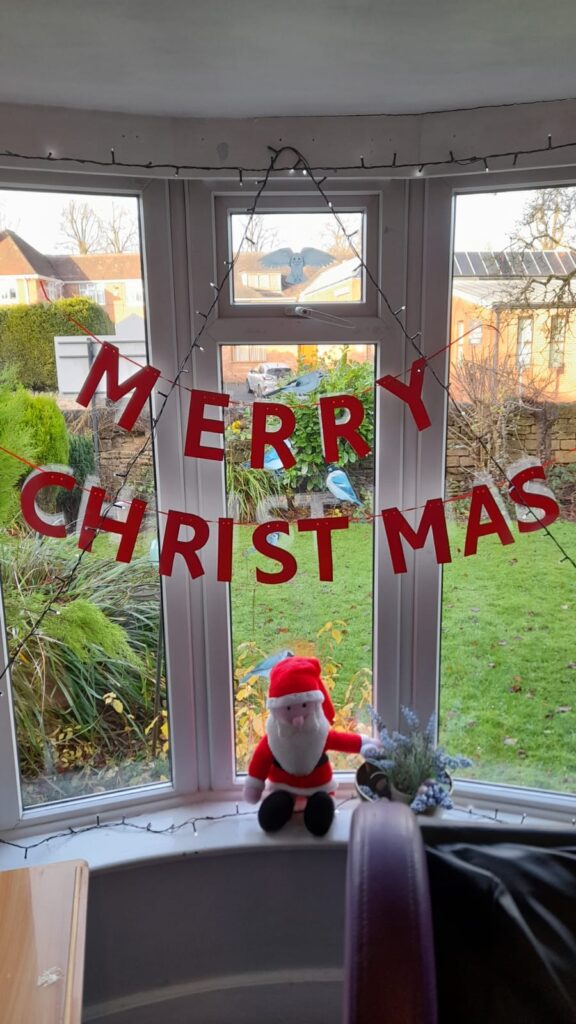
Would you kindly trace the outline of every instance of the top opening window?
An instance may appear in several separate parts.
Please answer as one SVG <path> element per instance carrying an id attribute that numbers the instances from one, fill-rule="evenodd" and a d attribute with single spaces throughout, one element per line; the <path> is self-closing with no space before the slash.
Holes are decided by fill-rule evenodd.
<path id="1" fill-rule="evenodd" d="M 330 209 L 316 196 L 305 195 L 262 197 L 253 216 L 246 210 L 248 195 L 216 197 L 217 265 L 233 262 L 228 286 L 219 296 L 220 316 L 270 316 L 276 310 L 297 305 L 334 308 L 338 316 L 377 315 L 377 294 L 366 273 L 365 266 L 378 276 L 378 197 L 374 195 L 335 194 L 330 197 L 334 207 Z"/>
<path id="2" fill-rule="evenodd" d="M 364 301 L 365 284 L 362 263 L 364 256 L 365 213 L 361 211 L 345 212 L 336 215 L 328 212 L 274 212 L 256 213 L 251 220 L 248 214 L 231 212 L 229 216 L 229 239 L 234 268 L 231 276 L 232 300 L 235 304 L 290 303 L 360 303 Z"/>

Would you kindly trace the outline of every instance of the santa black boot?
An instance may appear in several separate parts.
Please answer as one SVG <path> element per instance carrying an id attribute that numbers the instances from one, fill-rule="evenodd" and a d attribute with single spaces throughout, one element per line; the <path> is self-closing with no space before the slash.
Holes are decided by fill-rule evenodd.
<path id="1" fill-rule="evenodd" d="M 327 833 L 333 821 L 335 810 L 332 798 L 325 792 L 320 791 L 312 795 L 307 802 L 304 812 L 304 822 L 306 827 L 313 835 L 322 836 Z"/>
<path id="2" fill-rule="evenodd" d="M 267 832 L 273 832 L 282 828 L 288 821 L 291 817 L 294 809 L 294 797 L 288 792 L 284 790 L 278 790 L 273 792 L 264 799 L 261 804 L 258 813 L 258 820 L 262 829 Z"/>

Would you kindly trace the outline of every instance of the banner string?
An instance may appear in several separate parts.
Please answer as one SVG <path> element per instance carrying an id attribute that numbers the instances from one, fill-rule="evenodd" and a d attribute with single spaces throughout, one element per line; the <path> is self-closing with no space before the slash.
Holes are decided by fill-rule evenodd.
<path id="1" fill-rule="evenodd" d="M 417 341 L 422 332 L 410 334 L 358 250 L 323 186 L 325 179 L 315 178 L 315 170 L 297 148 L 290 146 L 278 148 L 268 146 L 271 156 L 263 179 L 257 181 L 258 188 L 251 205 L 246 208 L 249 217 L 236 253 L 230 261 L 226 260 L 227 268 L 221 281 L 214 283 L 214 296 L 206 313 L 197 311 L 203 322 L 193 338 L 166 393 L 161 393 L 162 401 L 159 411 L 152 419 L 151 429 L 144 442 L 134 454 L 122 473 L 115 474 L 122 481 L 103 513 L 102 519 L 114 507 L 136 464 L 148 450 L 155 436 L 158 425 L 171 396 L 180 384 L 180 378 L 186 369 L 196 349 L 203 350 L 200 342 L 207 329 L 209 319 L 216 309 L 221 292 L 230 278 L 243 247 L 262 196 L 281 157 L 290 154 L 294 164 L 289 170 L 295 171 L 301 169 L 311 181 L 346 238 L 359 264 L 407 341 L 421 359 L 427 359 Z M 12 665 L 27 642 L 35 634 L 47 615 L 68 589 L 88 549 L 83 547 L 66 579 L 61 581 L 29 630 L 10 655 L 0 675 L 0 681 Z M 434 368 L 430 367 L 431 375 L 450 399 L 454 409 L 509 487 L 511 483 L 498 459 L 493 455 L 483 438 L 472 430 L 468 418 L 450 391 L 450 386 L 439 377 Z M 547 526 L 540 526 L 562 554 L 562 561 L 568 561 L 576 570 L 576 562 Z M 553 145 L 549 134 L 547 146 L 542 149 L 499 154 L 503 156 L 517 156 L 524 153 L 563 148 L 569 144 Z M 476 161 L 477 157 L 451 161 L 457 163 Z M 112 149 L 111 165 L 120 165 Z M 94 539 L 102 532 L 101 528 L 93 529 Z M 498 154 L 489 154 L 481 159 L 485 162 Z M 440 349 L 436 355 L 450 347 L 452 342 Z M 19 157 L 14 153 L 5 151 L 4 155 Z M 538 519 L 533 509 L 527 506 L 534 518 Z M 427 164 L 418 164 L 419 171 Z M 51 153 L 45 159 L 55 159 Z M 68 161 L 83 162 L 68 157 Z M 21 155 L 21 159 L 35 159 Z M 392 166 L 398 166 L 394 158 Z"/>

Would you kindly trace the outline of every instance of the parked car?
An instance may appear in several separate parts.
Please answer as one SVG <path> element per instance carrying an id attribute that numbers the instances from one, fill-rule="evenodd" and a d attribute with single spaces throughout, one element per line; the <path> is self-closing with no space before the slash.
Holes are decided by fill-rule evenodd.
<path id="1" fill-rule="evenodd" d="M 254 369 L 247 371 L 246 385 L 248 392 L 260 396 L 274 390 L 279 386 L 283 379 L 288 378 L 292 373 L 291 368 L 285 364 L 266 362 L 260 364 Z"/>

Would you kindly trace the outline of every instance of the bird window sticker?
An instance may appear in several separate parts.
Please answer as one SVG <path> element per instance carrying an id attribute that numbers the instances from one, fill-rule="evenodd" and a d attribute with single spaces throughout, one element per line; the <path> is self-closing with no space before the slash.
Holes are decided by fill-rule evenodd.
<path id="1" fill-rule="evenodd" d="M 339 213 L 339 224 L 331 213 L 266 212 L 254 216 L 247 232 L 247 214 L 229 213 L 230 259 L 236 259 L 231 283 L 233 303 L 251 305 L 267 303 L 356 303 L 364 301 L 365 284 L 358 254 L 364 251 L 364 228 L 365 214 L 361 211 Z"/>

